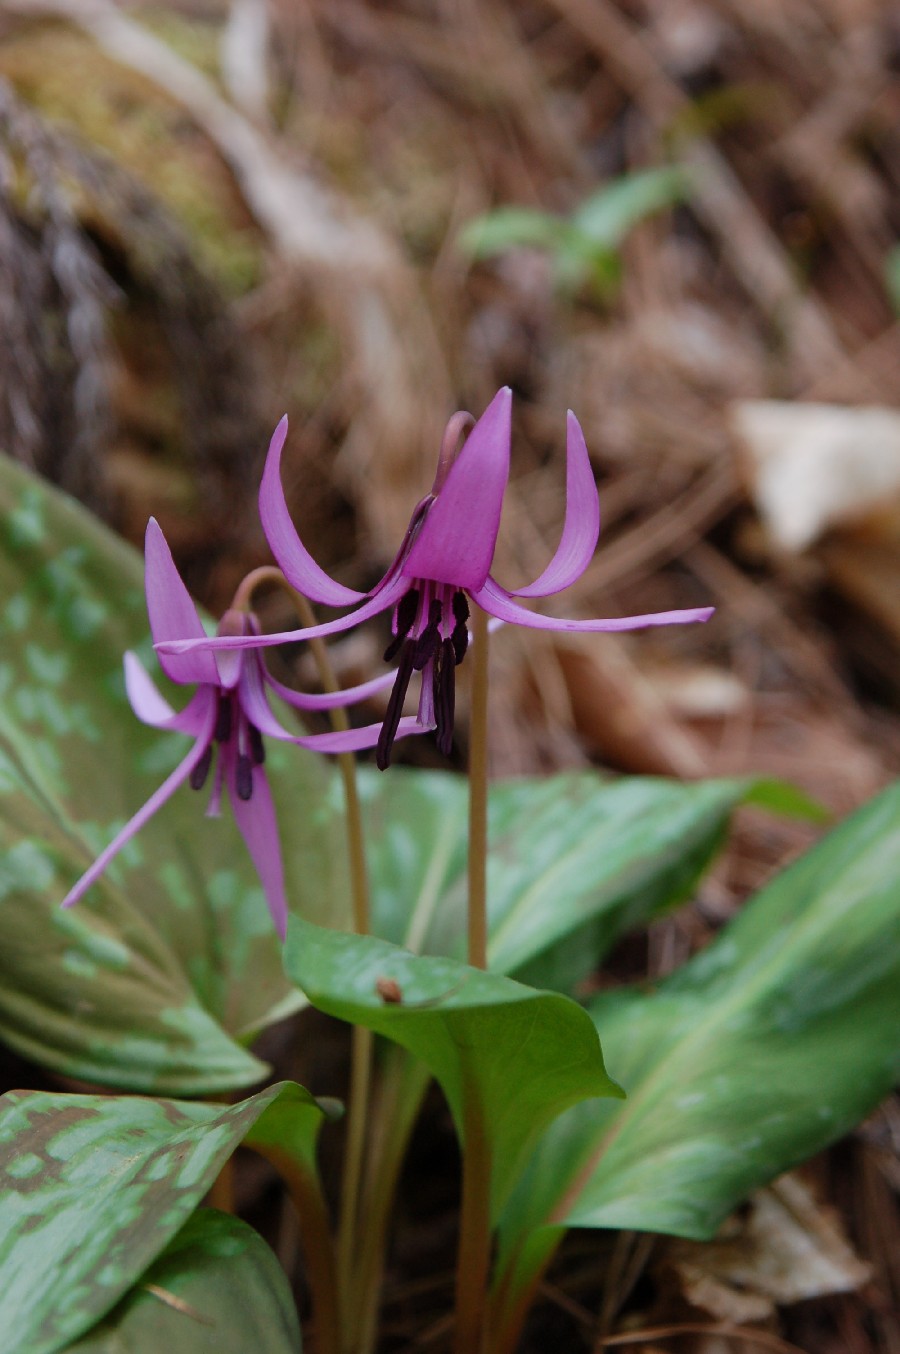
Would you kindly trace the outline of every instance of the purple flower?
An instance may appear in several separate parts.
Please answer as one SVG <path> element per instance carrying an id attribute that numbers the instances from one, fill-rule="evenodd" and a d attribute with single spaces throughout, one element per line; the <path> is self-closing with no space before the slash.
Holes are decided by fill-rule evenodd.
<path id="1" fill-rule="evenodd" d="M 516 599 L 548 596 L 566 589 L 584 572 L 594 553 L 599 533 L 599 498 L 581 428 L 571 411 L 567 418 L 567 503 L 562 538 L 551 561 L 533 584 L 506 590 L 490 574 L 509 469 L 512 391 L 501 389 L 469 434 L 458 454 L 454 454 L 459 435 L 472 416 L 457 413 L 447 426 L 433 489 L 416 507 L 397 556 L 378 585 L 367 595 L 338 584 L 316 564 L 293 528 L 280 484 L 280 459 L 287 432 L 287 419 L 283 417 L 271 441 L 260 493 L 260 516 L 273 553 L 290 584 L 313 601 L 332 606 L 356 605 L 354 610 L 335 620 L 297 631 L 160 646 L 167 654 L 184 653 L 199 648 L 240 649 L 339 633 L 393 607 L 393 637 L 384 658 L 399 657 L 397 675 L 378 745 L 378 766 L 386 768 L 400 725 L 400 712 L 413 672 L 422 671 L 419 723 L 436 728 L 438 745 L 446 754 L 452 740 L 455 670 L 466 654 L 470 601 L 497 620 L 533 628 L 572 632 L 607 632 L 707 620 L 714 609 L 709 607 L 611 619 L 562 620 L 526 610 Z"/>
<path id="2" fill-rule="evenodd" d="M 236 654 L 201 651 L 176 654 L 160 653 L 160 663 L 169 677 L 178 684 L 196 684 L 197 689 L 184 710 L 174 713 L 134 653 L 127 652 L 124 661 L 126 689 L 133 711 L 145 724 L 193 736 L 194 745 L 176 769 L 117 835 L 66 896 L 62 905 L 67 908 L 79 900 L 119 851 L 185 780 L 199 791 L 213 774 L 207 816 L 218 816 L 224 789 L 257 871 L 278 933 L 284 938 L 287 912 L 283 869 L 275 812 L 266 773 L 263 735 L 331 754 L 374 746 L 381 732 L 379 723 L 339 733 L 300 736 L 283 729 L 268 704 L 267 689 L 300 710 L 328 709 L 362 700 L 391 683 L 392 672 L 334 695 L 313 696 L 292 691 L 269 675 L 257 651 Z M 205 638 L 207 634 L 179 573 L 159 525 L 151 518 L 145 538 L 145 588 L 151 628 L 155 642 Z M 259 636 L 259 627 L 253 615 L 229 610 L 219 625 L 219 635 Z M 403 720 L 400 736 L 423 731 L 417 720 Z"/>

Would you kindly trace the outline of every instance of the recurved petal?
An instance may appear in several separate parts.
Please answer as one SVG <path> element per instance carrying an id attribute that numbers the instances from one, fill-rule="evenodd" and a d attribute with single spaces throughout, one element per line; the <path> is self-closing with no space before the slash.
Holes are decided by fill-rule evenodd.
<path id="1" fill-rule="evenodd" d="M 331 621 L 296 630 L 258 635 L 250 634 L 226 637 L 207 637 L 202 640 L 181 641 L 170 640 L 160 643 L 160 652 L 170 655 L 190 654 L 207 650 L 251 649 L 326 636 L 348 630 L 388 609 L 395 604 L 410 585 L 403 575 L 398 574 L 374 595 L 352 612 Z"/>
<path id="2" fill-rule="evenodd" d="M 715 608 L 707 607 L 609 619 L 562 619 L 534 613 L 519 605 L 511 594 L 489 577 L 483 588 L 473 596 L 474 602 L 491 615 L 502 621 L 530 628 L 578 633 L 605 632 L 619 632 L 664 625 L 706 622 L 714 612 Z"/>
<path id="3" fill-rule="evenodd" d="M 275 809 L 266 775 L 263 766 L 254 766 L 252 772 L 252 793 L 249 799 L 241 799 L 236 792 L 234 774 L 234 751 L 228 748 L 230 762 L 228 770 L 229 795 L 236 823 L 243 837 L 260 879 L 278 936 L 283 940 L 286 933 L 287 908 L 282 857 Z"/>
<path id="4" fill-rule="evenodd" d="M 538 579 L 528 586 L 511 590 L 512 596 L 533 597 L 549 596 L 565 589 L 581 576 L 592 558 L 598 540 L 600 525 L 599 497 L 582 431 L 574 414 L 570 410 L 567 415 L 567 446 L 566 513 L 562 536 L 555 555 Z"/>
<path id="5" fill-rule="evenodd" d="M 284 741 L 294 741 L 298 735 L 291 733 L 284 728 L 270 709 L 266 695 L 265 686 L 268 682 L 267 674 L 264 675 L 261 656 L 252 653 L 242 663 L 238 689 L 238 695 L 241 706 L 249 721 L 264 735 Z"/>
<path id="6" fill-rule="evenodd" d="M 376 746 L 381 731 L 382 723 L 375 723 L 343 732 L 324 733 L 298 738 L 291 740 L 305 747 L 324 753 L 336 753 L 368 749 Z M 425 725 L 414 716 L 407 716 L 400 720 L 395 740 L 431 731 L 434 725 Z"/>
<path id="7" fill-rule="evenodd" d="M 264 735 L 327 753 L 361 750 L 376 745 L 380 724 L 373 724 L 345 732 L 307 735 L 289 732 L 279 722 L 269 706 L 265 687 L 271 687 L 278 693 L 293 697 L 300 695 L 277 683 L 262 668 L 261 659 L 254 657 L 244 665 L 239 688 L 239 695 L 242 707 L 249 721 Z M 324 699 L 330 703 L 299 708 L 325 710 L 337 704 L 348 705 L 393 683 L 397 673 L 392 671 L 373 681 L 324 698 L 303 697 L 304 701 Z M 406 734 L 426 731 L 424 726 L 413 721 L 417 727 L 408 726 Z"/>
<path id="8" fill-rule="evenodd" d="M 144 825 L 190 775 L 205 753 L 213 734 L 215 712 L 214 705 L 210 702 L 209 714 L 205 725 L 187 756 L 121 830 L 64 898 L 61 906 L 69 907 L 78 901 L 104 871 L 111 860 Z"/>
<path id="9" fill-rule="evenodd" d="M 364 594 L 339 584 L 321 569 L 306 549 L 294 528 L 283 493 L 280 472 L 281 455 L 288 429 L 288 421 L 285 415 L 279 423 L 271 440 L 259 494 L 259 509 L 263 528 L 273 554 L 291 586 L 313 601 L 332 606 L 345 606 L 361 600 Z"/>
<path id="10" fill-rule="evenodd" d="M 197 736 L 208 720 L 210 707 L 216 703 L 216 692 L 205 684 L 196 692 L 184 710 L 176 713 L 162 695 L 136 655 L 129 650 L 124 656 L 124 668 L 126 693 L 135 715 L 144 723 L 156 727 Z"/>
<path id="11" fill-rule="evenodd" d="M 180 576 L 162 531 L 155 519 L 150 518 L 145 537 L 145 590 L 151 629 L 155 643 L 170 640 L 190 640 L 204 638 L 206 633 L 196 608 Z M 179 683 L 218 683 L 215 661 L 211 655 L 201 651 L 177 655 L 167 653 L 160 657 L 161 666 L 170 678 Z"/>
<path id="12" fill-rule="evenodd" d="M 265 682 L 279 698 L 298 709 L 313 711 L 320 711 L 343 707 L 363 701 L 391 687 L 395 680 L 397 672 L 391 669 L 367 682 L 343 689 L 335 693 L 313 694 L 300 692 L 286 686 L 266 672 Z"/>
<path id="13" fill-rule="evenodd" d="M 499 391 L 472 430 L 453 464 L 437 497 L 429 509 L 403 566 L 405 575 L 434 580 L 475 592 L 483 586 L 492 562 L 500 520 L 503 496 L 508 478 L 511 428 L 511 390 L 506 386 Z"/>

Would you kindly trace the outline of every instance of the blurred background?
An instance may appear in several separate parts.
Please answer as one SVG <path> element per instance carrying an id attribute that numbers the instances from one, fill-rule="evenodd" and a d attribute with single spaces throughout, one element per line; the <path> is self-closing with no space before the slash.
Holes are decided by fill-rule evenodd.
<path id="1" fill-rule="evenodd" d="M 900 16 L 888 0 L 212 0 L 143 5 L 91 0 L 0 1 L 0 446 L 81 498 L 139 546 L 148 514 L 158 516 L 192 590 L 215 612 L 227 606 L 240 576 L 269 557 L 256 517 L 256 489 L 268 439 L 282 412 L 292 420 L 284 483 L 302 535 L 323 565 L 351 586 L 370 587 L 393 556 L 413 505 L 430 484 L 443 422 L 457 406 L 479 413 L 502 383 L 515 390 L 513 469 L 494 572 L 510 587 L 536 577 L 556 546 L 564 508 L 566 407 L 581 418 L 601 492 L 603 532 L 594 564 L 567 594 L 544 605 L 566 615 L 613 615 L 715 603 L 710 625 L 582 639 L 504 631 L 493 645 L 492 770 L 503 775 L 595 764 L 615 771 L 695 776 L 763 772 L 806 786 L 839 816 L 871 796 L 900 767 L 900 323 Z M 807 1349 L 898 1352 L 899 1228 L 886 1176 L 870 1157 L 839 1181 L 855 1231 L 880 1269 L 880 1291 L 831 1310 Z M 657 927 L 640 962 L 651 975 L 673 966 L 810 837 L 810 829 L 746 814 L 696 908 Z M 362 680 L 379 663 L 384 633 L 344 638 L 332 651 L 344 681 Z M 900 1115 L 872 1128 L 871 1154 L 900 1138 Z M 266 625 L 293 623 L 275 596 L 263 605 Z M 440 764 L 422 739 L 400 755 Z M 293 659 L 300 681 L 315 681 L 302 652 Z"/>

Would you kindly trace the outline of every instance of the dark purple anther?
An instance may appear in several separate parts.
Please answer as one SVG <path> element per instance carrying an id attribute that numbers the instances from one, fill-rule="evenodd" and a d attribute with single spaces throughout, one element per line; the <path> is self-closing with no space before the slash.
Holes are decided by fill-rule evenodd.
<path id="1" fill-rule="evenodd" d="M 235 775 L 235 788 L 239 799 L 247 802 L 251 799 L 253 790 L 252 765 L 250 758 L 244 754 L 240 754 L 237 759 Z"/>
<path id="2" fill-rule="evenodd" d="M 218 706 L 214 738 L 220 743 L 225 743 L 229 740 L 232 730 L 232 702 L 230 694 L 220 693 L 218 699 Z"/>
<path id="3" fill-rule="evenodd" d="M 265 760 L 265 748 L 262 736 L 258 728 L 254 725 L 248 723 L 247 728 L 250 753 L 253 764 L 259 766 L 264 764 Z"/>
<path id="4" fill-rule="evenodd" d="M 467 624 L 470 612 L 467 599 L 463 592 L 457 591 L 453 595 L 452 605 L 453 615 L 456 623 L 451 635 L 455 664 L 457 665 L 462 662 L 467 650 L 469 639 Z"/>
<path id="5" fill-rule="evenodd" d="M 399 651 L 404 640 L 414 624 L 417 616 L 420 595 L 418 589 L 413 588 L 407 591 L 399 601 L 396 614 L 397 633 L 387 647 L 383 656 L 386 662 L 391 661 Z"/>
<path id="6" fill-rule="evenodd" d="M 211 764 L 213 750 L 210 744 L 190 773 L 189 782 L 191 788 L 198 791 L 202 789 L 207 779 Z"/>
<path id="7" fill-rule="evenodd" d="M 390 764 L 392 746 L 397 733 L 403 706 L 414 668 L 413 663 L 414 644 L 408 641 L 403 647 L 386 714 L 379 735 L 376 752 L 376 764 L 380 770 L 385 770 Z"/>
<path id="8" fill-rule="evenodd" d="M 440 627 L 442 616 L 442 605 L 440 600 L 436 598 L 430 602 L 427 626 L 415 642 L 413 661 L 413 669 L 420 672 L 436 653 L 440 643 Z"/>
<path id="9" fill-rule="evenodd" d="M 435 658 L 433 673 L 433 692 L 437 747 L 443 755 L 448 756 L 452 749 L 455 709 L 455 671 L 456 661 L 454 645 L 452 639 L 444 639 Z"/>

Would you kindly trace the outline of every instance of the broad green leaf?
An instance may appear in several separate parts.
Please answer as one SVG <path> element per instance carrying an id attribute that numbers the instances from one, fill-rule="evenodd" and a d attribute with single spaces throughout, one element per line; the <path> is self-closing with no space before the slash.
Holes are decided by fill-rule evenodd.
<path id="1" fill-rule="evenodd" d="M 753 899 L 709 947 L 652 992 L 629 990 L 605 994 L 590 1007 L 613 1073 L 629 1095 L 621 1105 L 597 1101 L 568 1110 L 546 1133 L 523 1174 L 502 1220 L 501 1303 L 527 1287 L 567 1226 L 654 1230 L 697 1239 L 709 1238 L 729 1211 L 751 1191 L 845 1133 L 878 1103 L 900 1072 L 900 783 L 850 818 Z"/>
<path id="2" fill-rule="evenodd" d="M 185 1225 L 235 1148 L 256 1130 L 265 1135 L 265 1116 L 289 1117 L 299 1170 L 311 1159 L 323 1111 L 310 1094 L 295 1084 L 281 1083 L 233 1106 L 139 1098 L 11 1092 L 0 1099 L 0 1328 L 4 1333 L 4 1354 L 56 1354 L 104 1318 Z"/>
<path id="3" fill-rule="evenodd" d="M 611 248 L 618 246 L 633 227 L 645 218 L 684 199 L 689 188 L 686 172 L 678 167 L 662 167 L 626 174 L 606 185 L 588 198 L 570 217 L 571 227 L 596 245 Z"/>
<path id="4" fill-rule="evenodd" d="M 553 248 L 559 241 L 565 230 L 565 222 L 550 213 L 535 209 L 513 206 L 507 206 L 496 209 L 469 222 L 461 232 L 458 241 L 460 249 L 478 259 L 490 257 L 515 247 L 530 246 Z"/>
<path id="5" fill-rule="evenodd" d="M 685 899 L 722 844 L 732 810 L 742 803 L 755 803 L 781 812 L 810 813 L 813 806 L 794 790 L 765 781 L 723 780 L 687 784 L 646 777 L 607 781 L 592 773 L 497 783 L 490 787 L 488 884 L 491 967 L 536 986 L 568 989 L 593 969 L 623 933 L 644 923 Z M 467 787 L 462 778 L 439 774 L 405 773 L 397 768 L 389 776 L 362 777 L 376 933 L 415 952 L 464 955 Z"/>
<path id="6" fill-rule="evenodd" d="M 425 1063 L 443 1088 L 463 1143 L 476 1120 L 490 1143 L 492 1158 L 492 1204 L 498 1209 L 514 1180 L 520 1160 L 544 1127 L 566 1107 L 586 1097 L 620 1095 L 619 1088 L 607 1076 L 597 1033 L 585 1010 L 564 996 L 534 990 L 501 975 L 475 969 L 445 958 L 419 956 L 370 936 L 357 936 L 320 928 L 295 917 L 290 920 L 285 957 L 287 971 L 317 1009 L 371 1030 L 407 1048 Z"/>
<path id="7" fill-rule="evenodd" d="M 254 1229 L 233 1216 L 206 1208 L 196 1211 L 140 1279 L 136 1286 L 99 1325 L 66 1350 L 69 1354 L 193 1354 L 300 1354 L 301 1334 L 289 1284 L 273 1252 Z"/>
<path id="8" fill-rule="evenodd" d="M 265 1071 L 241 1046 L 263 1025 L 296 1006 L 300 999 L 284 980 L 278 945 L 256 875 L 228 811 L 218 821 L 205 818 L 205 798 L 183 787 L 110 866 L 105 876 L 71 912 L 61 913 L 58 902 L 102 847 L 151 794 L 189 747 L 188 739 L 147 729 L 135 719 L 125 698 L 122 671 L 123 650 L 137 646 L 154 669 L 144 604 L 142 560 L 81 507 L 9 461 L 0 464 L 0 1037 L 26 1056 L 70 1075 L 123 1088 L 167 1094 L 207 1094 L 251 1084 Z M 344 895 L 339 802 L 327 762 L 297 749 L 271 748 L 272 782 L 284 823 L 290 822 L 289 892 L 297 908 L 340 925 Z M 181 709 L 191 688 L 172 688 L 172 704 Z"/>

